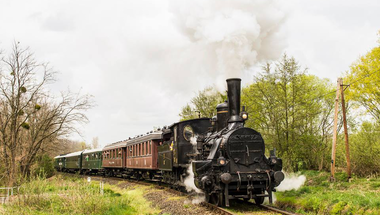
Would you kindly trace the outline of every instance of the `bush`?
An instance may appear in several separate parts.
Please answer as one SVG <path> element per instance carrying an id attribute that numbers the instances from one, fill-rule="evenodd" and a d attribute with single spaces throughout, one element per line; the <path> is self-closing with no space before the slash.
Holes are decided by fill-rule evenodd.
<path id="1" fill-rule="evenodd" d="M 380 172 L 380 125 L 377 123 L 364 122 L 361 126 L 360 130 L 357 133 L 350 136 L 350 146 L 352 166 L 352 171 L 356 174 L 362 176 L 374 175 L 378 175 Z"/>
<path id="2" fill-rule="evenodd" d="M 45 154 L 36 158 L 36 165 L 34 171 L 34 175 L 37 176 L 42 176 L 48 178 L 52 177 L 55 173 L 54 164 L 54 159 L 49 157 L 49 156 Z"/>

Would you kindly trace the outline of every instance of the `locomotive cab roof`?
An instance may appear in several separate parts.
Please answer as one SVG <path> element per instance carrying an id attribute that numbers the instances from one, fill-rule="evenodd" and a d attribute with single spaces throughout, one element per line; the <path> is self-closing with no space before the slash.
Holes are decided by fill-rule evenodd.
<path id="1" fill-rule="evenodd" d="M 199 118 L 187 120 L 181 121 L 174 123 L 169 126 L 170 129 L 174 127 L 176 125 L 185 123 L 189 123 L 205 120 L 210 120 L 210 118 L 204 117 L 203 118 Z"/>

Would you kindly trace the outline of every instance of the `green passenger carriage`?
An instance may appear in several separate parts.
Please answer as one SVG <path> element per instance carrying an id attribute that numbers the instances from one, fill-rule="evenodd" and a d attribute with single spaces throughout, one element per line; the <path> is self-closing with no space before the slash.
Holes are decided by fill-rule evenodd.
<path id="1" fill-rule="evenodd" d="M 84 173 L 97 173 L 101 171 L 102 169 L 102 149 L 92 149 L 90 150 L 84 150 L 82 154 L 82 161 L 81 166 L 83 174 Z"/>
<path id="2" fill-rule="evenodd" d="M 61 155 L 54 157 L 54 168 L 58 171 L 62 171 L 64 170 L 66 165 L 65 161 L 65 157 Z"/>
<path id="3" fill-rule="evenodd" d="M 63 156 L 65 159 L 65 171 L 72 172 L 76 172 L 81 171 L 82 165 L 82 155 L 83 151 L 77 151 L 79 152 L 74 152 Z"/>

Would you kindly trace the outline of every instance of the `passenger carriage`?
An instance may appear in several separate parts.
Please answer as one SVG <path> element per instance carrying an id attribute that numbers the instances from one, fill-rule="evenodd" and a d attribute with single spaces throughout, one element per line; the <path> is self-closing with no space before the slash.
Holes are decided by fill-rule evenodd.
<path id="1" fill-rule="evenodd" d="M 91 150 L 86 149 L 88 150 L 84 150 L 82 154 L 82 172 L 87 174 L 94 173 L 96 174 L 97 173 L 102 171 L 102 149 L 89 149 Z"/>

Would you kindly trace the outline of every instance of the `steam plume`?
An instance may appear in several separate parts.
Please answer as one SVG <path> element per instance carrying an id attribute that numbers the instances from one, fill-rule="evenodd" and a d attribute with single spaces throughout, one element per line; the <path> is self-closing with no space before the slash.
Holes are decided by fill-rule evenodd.
<path id="1" fill-rule="evenodd" d="M 280 191 L 296 190 L 300 188 L 305 182 L 306 180 L 306 176 L 302 175 L 298 175 L 294 173 L 289 173 L 291 174 L 285 173 L 285 178 L 281 183 L 276 189 L 276 190 L 282 192 Z"/>
<path id="2" fill-rule="evenodd" d="M 270 60 L 278 58 L 281 53 L 284 46 L 283 41 L 279 32 L 281 25 L 285 19 L 285 14 L 280 10 L 280 6 L 277 1 L 245 0 L 212 0 L 208 1 L 198 0 L 193 1 L 177 0 L 173 0 L 171 6 L 172 10 L 177 27 L 190 42 L 188 50 L 200 52 L 195 57 L 200 55 L 206 59 L 214 67 L 212 71 L 215 78 L 224 80 L 231 77 L 240 77 L 242 72 L 247 70 L 258 62 L 264 60 Z"/>
<path id="3" fill-rule="evenodd" d="M 194 175 L 191 162 L 188 168 L 187 169 L 188 176 L 185 178 L 184 183 L 188 192 L 194 191 L 197 193 L 203 193 L 202 191 L 195 186 L 194 179 Z M 190 138 L 190 142 L 193 146 L 193 153 L 196 153 L 197 151 L 196 147 L 197 145 L 197 136 L 199 135 L 194 135 L 194 136 Z"/>

